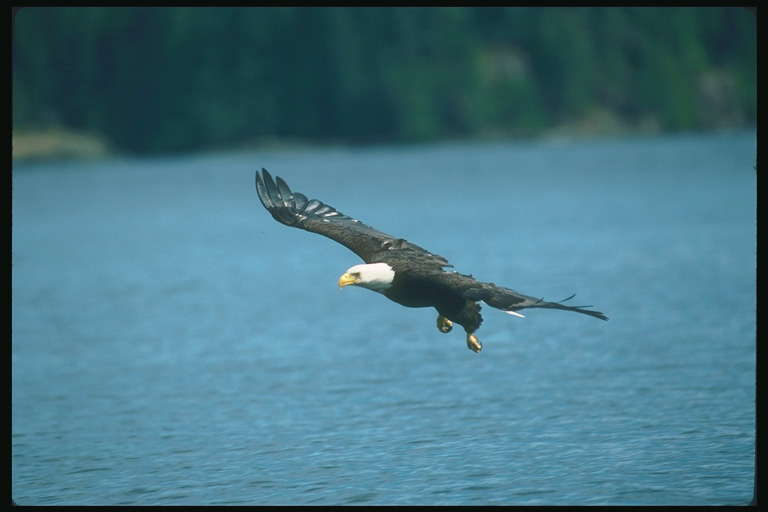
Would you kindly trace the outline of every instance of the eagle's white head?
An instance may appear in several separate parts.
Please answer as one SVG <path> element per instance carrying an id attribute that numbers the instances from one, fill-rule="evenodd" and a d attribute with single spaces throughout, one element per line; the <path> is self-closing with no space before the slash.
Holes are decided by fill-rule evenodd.
<path id="1" fill-rule="evenodd" d="M 374 263 L 370 264 L 362 264 L 356 265 L 348 269 L 339 279 L 339 288 L 350 285 L 355 285 L 379 292 L 385 292 L 392 284 L 395 273 L 391 266 L 385 263 Z"/>

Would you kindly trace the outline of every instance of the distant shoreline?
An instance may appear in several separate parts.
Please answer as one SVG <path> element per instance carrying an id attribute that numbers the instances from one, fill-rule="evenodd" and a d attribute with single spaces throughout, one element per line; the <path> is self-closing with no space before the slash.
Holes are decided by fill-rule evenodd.
<path id="1" fill-rule="evenodd" d="M 12 160 L 17 161 L 58 159 L 87 159 L 102 158 L 110 156 L 112 152 L 107 141 L 98 135 L 58 128 L 39 131 L 19 132 L 15 130 L 12 136 Z"/>
<path id="2" fill-rule="evenodd" d="M 38 131 L 14 130 L 12 137 L 12 161 L 19 162 L 54 160 L 91 160 L 111 157 L 123 154 L 120 150 L 115 148 L 106 138 L 97 134 L 61 128 L 52 128 Z M 511 134 L 494 134 L 467 140 L 475 142 L 525 139 L 534 140 L 580 140 L 639 135 L 662 134 L 658 126 L 651 119 L 633 126 L 623 123 L 615 117 L 601 113 L 594 114 L 579 121 L 557 126 L 538 134 L 522 137 Z M 305 148 L 331 145 L 335 146 L 344 145 L 338 141 L 331 142 L 271 139 L 264 139 L 235 143 L 228 147 L 211 147 L 201 148 L 201 152 L 214 152 L 226 150 L 293 148 Z M 742 126 L 711 130 L 711 132 L 720 132 L 754 130 L 756 127 Z"/>

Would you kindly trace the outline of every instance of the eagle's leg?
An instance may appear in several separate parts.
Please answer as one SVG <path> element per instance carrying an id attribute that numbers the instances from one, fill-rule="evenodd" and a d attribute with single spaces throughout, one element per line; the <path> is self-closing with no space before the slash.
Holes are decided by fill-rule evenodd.
<path id="1" fill-rule="evenodd" d="M 482 347 L 482 343 L 471 333 L 467 333 L 467 347 L 477 353 L 481 351 Z"/>
<path id="2" fill-rule="evenodd" d="M 452 322 L 448 319 L 442 315 L 438 315 L 437 320 L 437 328 L 443 333 L 447 333 L 451 331 L 453 326 Z"/>

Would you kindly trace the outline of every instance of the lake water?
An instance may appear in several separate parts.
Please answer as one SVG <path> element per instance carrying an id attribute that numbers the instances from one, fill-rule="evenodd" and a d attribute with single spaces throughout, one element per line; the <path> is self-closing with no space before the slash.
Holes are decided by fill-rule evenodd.
<path id="1" fill-rule="evenodd" d="M 15 163 L 12 184 L 12 494 L 21 505 L 745 505 L 752 497 L 755 458 L 756 298 L 756 133 L 589 141 L 441 145 L 387 148 L 272 151 L 78 163 Z M 265 166 L 289 185 L 373 226 L 447 257 L 460 272 L 554 301 L 578 293 L 572 304 L 591 304 L 611 317 L 608 322 L 564 311 L 528 310 L 523 320 L 485 306 L 481 354 L 468 351 L 461 329 L 445 335 L 437 331 L 433 309 L 405 309 L 370 291 L 337 287 L 338 276 L 359 259 L 329 239 L 278 224 L 263 209 L 254 190 L 254 170 Z"/>

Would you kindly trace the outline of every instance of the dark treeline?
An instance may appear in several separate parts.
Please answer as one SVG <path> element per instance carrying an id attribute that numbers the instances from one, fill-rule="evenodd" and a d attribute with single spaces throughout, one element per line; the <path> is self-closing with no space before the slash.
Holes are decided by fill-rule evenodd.
<path id="1" fill-rule="evenodd" d="M 13 129 L 36 130 L 54 126 L 102 134 L 119 149 L 137 152 L 185 151 L 285 139 L 312 142 L 379 143 L 504 136 L 528 136 L 604 113 L 626 126 L 648 126 L 667 131 L 753 126 L 756 119 L 756 21 L 753 13 L 741 8 L 24 8 L 15 14 L 13 40 Z"/>

